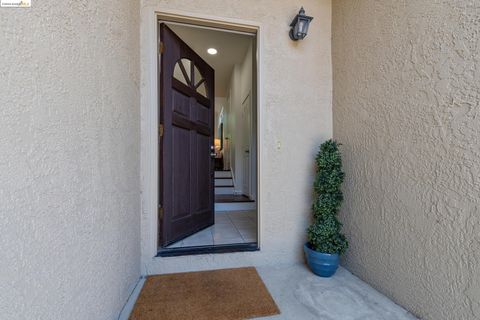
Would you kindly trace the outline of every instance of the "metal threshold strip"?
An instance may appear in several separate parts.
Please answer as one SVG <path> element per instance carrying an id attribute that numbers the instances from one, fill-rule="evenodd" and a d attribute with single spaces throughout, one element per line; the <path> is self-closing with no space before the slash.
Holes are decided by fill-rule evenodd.
<path id="1" fill-rule="evenodd" d="M 226 244 L 220 245 L 198 246 L 194 247 L 167 248 L 160 248 L 157 254 L 157 257 L 168 257 L 190 255 L 210 254 L 217 253 L 229 253 L 238 252 L 255 251 L 259 251 L 258 245 L 256 242 L 253 243 Z"/>

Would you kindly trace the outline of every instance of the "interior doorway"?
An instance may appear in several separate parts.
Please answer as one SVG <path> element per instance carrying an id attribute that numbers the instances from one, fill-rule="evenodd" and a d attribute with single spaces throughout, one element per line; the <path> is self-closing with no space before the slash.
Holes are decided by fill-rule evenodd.
<path id="1" fill-rule="evenodd" d="M 195 254 L 205 252 L 258 250 L 257 162 L 257 147 L 256 33 L 240 32 L 169 21 L 159 21 L 159 153 L 159 255 Z"/>

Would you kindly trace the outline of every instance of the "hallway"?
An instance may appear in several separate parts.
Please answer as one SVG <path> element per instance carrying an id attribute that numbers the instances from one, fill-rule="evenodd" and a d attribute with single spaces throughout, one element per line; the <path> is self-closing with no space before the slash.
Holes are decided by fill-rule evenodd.
<path id="1" fill-rule="evenodd" d="M 190 236 L 167 247 L 168 248 L 194 247 L 199 246 L 207 246 L 229 244 L 234 244 L 255 243 L 257 240 L 257 220 L 255 211 L 233 211 L 229 212 L 215 212 L 215 225 L 207 228 Z"/>

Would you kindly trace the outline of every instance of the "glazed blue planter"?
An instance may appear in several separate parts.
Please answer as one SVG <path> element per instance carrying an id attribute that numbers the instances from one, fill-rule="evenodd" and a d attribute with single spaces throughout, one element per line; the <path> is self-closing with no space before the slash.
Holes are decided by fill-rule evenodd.
<path id="1" fill-rule="evenodd" d="M 339 254 L 330 254 L 318 252 L 310 248 L 308 243 L 304 244 L 304 249 L 308 266 L 309 266 L 313 273 L 321 277 L 330 277 L 335 274 L 336 270 L 338 269 L 339 263 Z"/>

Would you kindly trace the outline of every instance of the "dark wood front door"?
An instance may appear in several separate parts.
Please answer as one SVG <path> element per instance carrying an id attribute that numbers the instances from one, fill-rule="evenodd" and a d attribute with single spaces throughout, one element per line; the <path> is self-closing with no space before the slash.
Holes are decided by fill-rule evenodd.
<path id="1" fill-rule="evenodd" d="M 214 70 L 170 29 L 163 22 L 160 26 L 159 56 L 160 60 L 160 113 L 159 184 L 159 246 L 166 246 L 214 224 L 214 160 L 211 155 L 214 142 Z"/>

